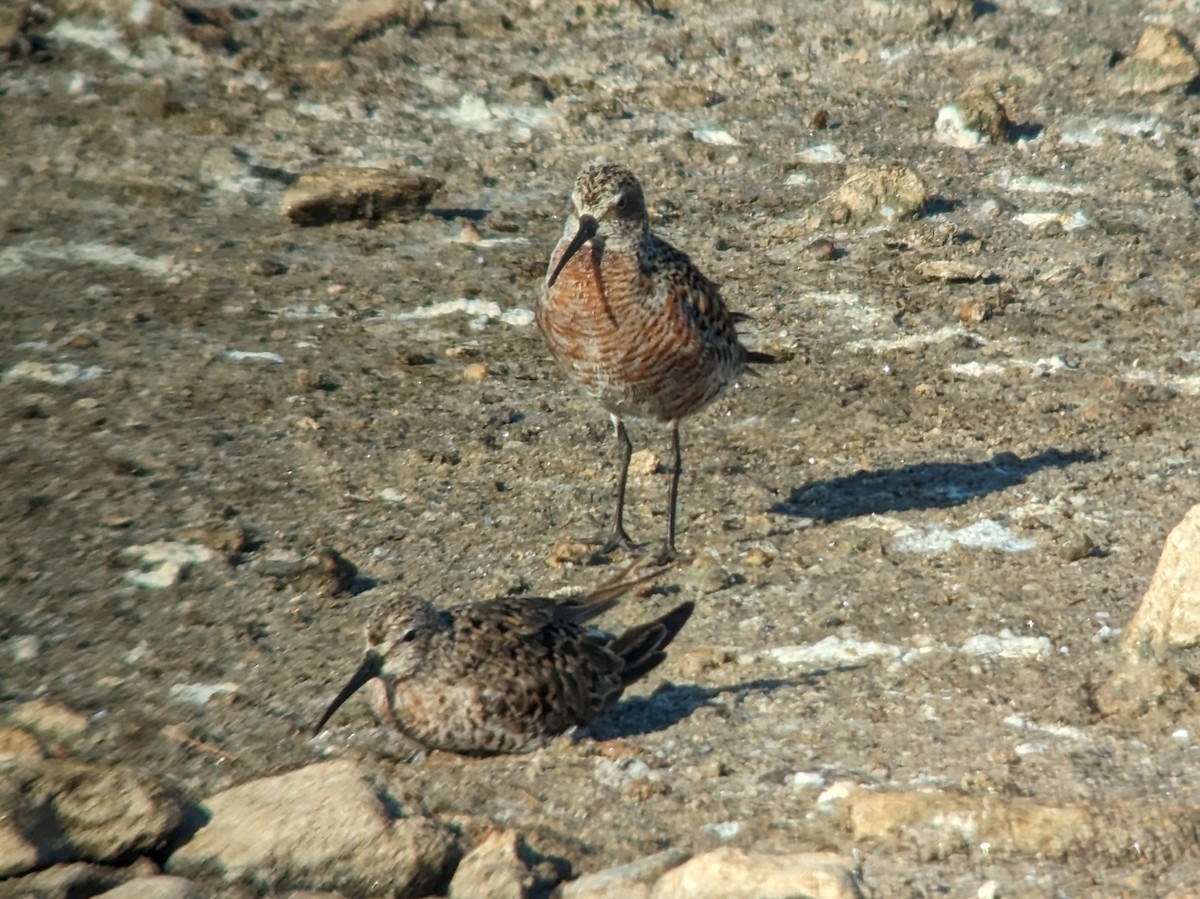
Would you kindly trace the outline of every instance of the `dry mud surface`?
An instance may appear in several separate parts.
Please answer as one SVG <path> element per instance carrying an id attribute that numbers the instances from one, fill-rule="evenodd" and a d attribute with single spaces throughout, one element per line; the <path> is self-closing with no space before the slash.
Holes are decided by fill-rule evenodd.
<path id="1" fill-rule="evenodd" d="M 464 846 L 497 821 L 579 874 L 669 849 L 831 850 L 856 857 L 874 895 L 1148 896 L 1195 887 L 1200 758 L 1196 695 L 1186 679 L 1158 703 L 1105 703 L 1102 688 L 1127 662 L 1116 640 L 1149 580 L 1165 534 L 1200 497 L 1196 443 L 1200 389 L 1200 104 L 1188 87 L 1127 93 L 1117 66 L 1154 22 L 1200 36 L 1200 6 L 1189 2 L 805 3 L 675 2 L 652 11 L 632 2 L 348 4 L 267 0 L 192 6 L 118 0 L 49 0 L 5 21 L 11 56 L 0 71 L 0 713 L 41 697 L 89 716 L 88 738 L 73 751 L 93 762 L 130 764 L 195 800 L 244 781 L 343 756 L 379 772 L 403 801 L 463 827 Z M 721 285 L 748 345 L 785 357 L 685 424 L 679 546 L 693 559 L 603 619 L 613 630 L 692 598 L 699 607 L 667 662 L 586 736 L 526 757 L 473 760 L 419 753 L 373 728 L 364 702 L 351 702 L 318 741 L 306 732 L 360 658 L 362 621 L 379 598 L 409 590 L 439 602 L 593 587 L 633 559 L 555 551 L 558 541 L 600 532 L 612 507 L 613 447 L 607 418 L 575 392 L 545 353 L 530 313 L 580 165 L 602 158 L 624 161 L 643 179 L 653 225 Z M 395 166 L 445 182 L 423 213 L 301 227 L 281 212 L 299 174 Z M 870 220 L 820 202 L 862 174 L 902 169 L 925 185 L 916 216 Z M 664 531 L 666 432 L 634 425 L 640 464 L 630 482 L 633 537 L 658 542 Z M 1011 126 L 972 150 L 935 139 L 937 111 L 975 84 L 1001 101 Z M 845 794 L 915 798 L 932 787 L 966 807 L 1010 809 L 1002 839 L 939 813 L 849 812 Z M 1050 823 L 1021 809 L 1086 808 L 1088 827 Z M 152 559 L 160 541 L 181 567 Z"/>

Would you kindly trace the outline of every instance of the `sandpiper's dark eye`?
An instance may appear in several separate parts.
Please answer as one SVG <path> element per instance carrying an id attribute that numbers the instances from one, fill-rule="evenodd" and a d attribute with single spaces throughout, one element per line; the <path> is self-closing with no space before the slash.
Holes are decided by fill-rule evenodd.
<path id="1" fill-rule="evenodd" d="M 616 208 L 621 212 L 627 211 L 630 207 L 630 200 L 628 195 L 623 194 L 617 199 Z"/>
<path id="2" fill-rule="evenodd" d="M 412 642 L 416 637 L 415 630 L 410 629 L 403 634 L 399 642 L 405 643 Z"/>

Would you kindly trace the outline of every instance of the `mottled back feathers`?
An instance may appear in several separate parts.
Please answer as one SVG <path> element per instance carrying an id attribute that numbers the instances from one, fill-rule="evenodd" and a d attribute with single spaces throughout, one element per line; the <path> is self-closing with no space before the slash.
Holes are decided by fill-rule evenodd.
<path id="1" fill-rule="evenodd" d="M 682 604 L 660 618 L 634 627 L 609 643 L 585 627 L 586 622 L 613 606 L 619 595 L 643 579 L 607 585 L 579 599 L 511 598 L 460 605 L 439 611 L 420 599 L 402 598 L 383 605 L 373 613 L 366 626 L 367 648 L 364 664 L 330 706 L 318 727 L 360 686 L 368 684 L 376 716 L 427 747 L 469 754 L 524 752 L 539 748 L 572 727 L 585 725 L 618 700 L 625 688 L 663 662 L 665 646 L 678 634 L 693 610 L 693 603 Z"/>

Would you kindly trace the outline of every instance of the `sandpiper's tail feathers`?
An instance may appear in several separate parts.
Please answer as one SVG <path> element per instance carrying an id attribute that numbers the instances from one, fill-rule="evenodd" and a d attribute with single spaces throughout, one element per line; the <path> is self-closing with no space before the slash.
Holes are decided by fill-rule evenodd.
<path id="1" fill-rule="evenodd" d="M 771 354 L 757 351 L 747 350 L 747 362 L 751 364 L 777 364 L 783 360 Z"/>
<path id="2" fill-rule="evenodd" d="M 774 364 L 784 361 L 779 358 L 770 354 L 751 350 L 747 350 L 747 362 L 751 364 Z M 730 317 L 734 323 L 740 323 L 755 320 L 753 315 L 743 312 L 730 312 Z"/>
<path id="3" fill-rule="evenodd" d="M 645 575 L 640 575 L 638 571 L 644 560 L 639 560 L 618 572 L 613 578 L 591 591 L 580 596 L 565 600 L 541 600 L 555 606 L 557 614 L 576 623 L 583 623 L 589 621 L 615 606 L 620 597 L 632 589 L 650 583 L 670 569 L 670 565 L 660 567 Z"/>
<path id="4" fill-rule="evenodd" d="M 621 674 L 623 685 L 627 687 L 662 663 L 666 657 L 665 648 L 677 635 L 690 617 L 694 609 L 694 603 L 690 601 L 682 604 L 658 619 L 631 628 L 610 644 L 610 649 L 622 659 L 624 664 Z"/>

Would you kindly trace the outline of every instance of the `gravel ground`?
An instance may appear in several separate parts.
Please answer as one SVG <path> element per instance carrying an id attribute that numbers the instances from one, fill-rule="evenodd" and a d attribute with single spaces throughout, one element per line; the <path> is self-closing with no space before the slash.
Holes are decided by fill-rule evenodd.
<path id="1" fill-rule="evenodd" d="M 854 852 L 876 897 L 970 896 L 992 879 L 1003 896 L 1153 896 L 1198 883 L 1190 831 L 1170 826 L 1200 812 L 1200 754 L 1191 681 L 1137 707 L 1105 702 L 1103 687 L 1127 661 L 1115 640 L 1148 583 L 1164 536 L 1198 499 L 1200 109 L 1183 65 L 1130 56 L 1148 26 L 1200 35 L 1196 2 L 796 3 L 568 3 L 255 1 L 194 6 L 127 0 L 50 0 L 2 13 L 0 87 L 0 713 L 41 696 L 92 718 L 80 755 L 99 764 L 128 763 L 193 798 L 335 755 L 378 769 L 406 800 L 475 834 L 499 821 L 578 874 L 676 847 Z M 425 755 L 372 727 L 364 702 L 351 702 L 319 741 L 306 732 L 360 658 L 362 622 L 379 599 L 407 590 L 438 602 L 591 588 L 634 558 L 590 556 L 570 541 L 601 532 L 611 509 L 615 471 L 608 419 L 570 386 L 543 349 L 530 313 L 580 165 L 601 158 L 625 162 L 643 179 L 653 225 L 721 285 L 749 346 L 784 357 L 685 423 L 679 545 L 692 559 L 602 620 L 613 631 L 693 598 L 698 608 L 667 662 L 579 742 L 564 740 L 533 756 L 477 760 Z M 1014 823 L 1010 845 L 909 821 L 875 834 L 826 792 L 841 783 L 908 798 L 933 787 L 971 802 L 1090 808 L 1092 827 L 1056 841 Z M 351 202 L 353 220 L 303 227 L 283 213 L 310 172 L 344 192 L 361 167 L 394 168 L 443 182 L 423 209 Z M 635 424 L 628 528 L 653 547 L 665 531 L 667 433 Z"/>

